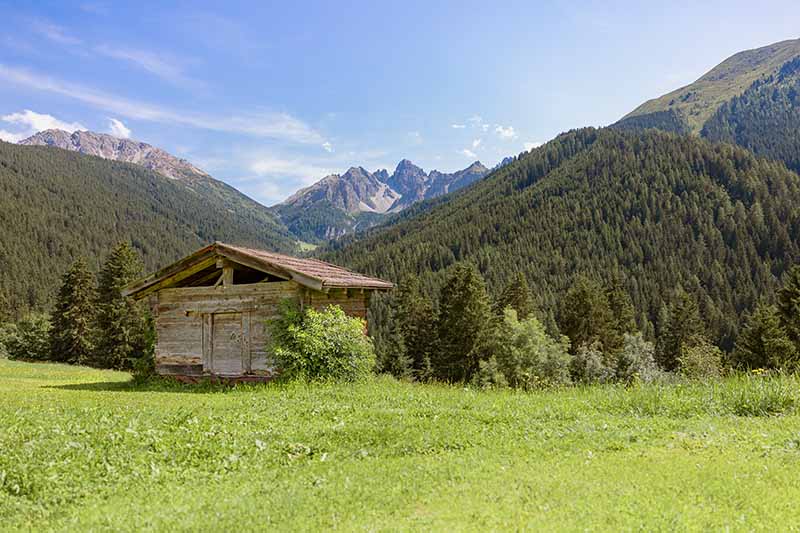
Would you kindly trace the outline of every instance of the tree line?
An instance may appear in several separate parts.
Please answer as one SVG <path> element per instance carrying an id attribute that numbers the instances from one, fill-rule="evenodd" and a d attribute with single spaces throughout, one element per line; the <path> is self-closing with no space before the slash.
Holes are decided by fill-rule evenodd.
<path id="1" fill-rule="evenodd" d="M 658 321 L 655 342 L 648 341 L 636 326 L 634 306 L 620 279 L 614 278 L 605 283 L 583 274 L 575 277 L 555 315 L 550 317 L 537 305 L 525 277 L 518 273 L 493 302 L 484 280 L 475 265 L 464 261 L 451 268 L 437 299 L 431 298 L 413 275 L 405 276 L 384 307 L 386 327 L 378 328 L 374 335 L 379 370 L 402 379 L 527 388 L 575 383 L 650 381 L 681 375 L 693 378 L 714 378 L 729 369 L 749 370 L 756 369 L 795 371 L 800 347 L 800 265 L 790 269 L 773 305 L 764 301 L 749 315 L 732 351 L 725 353 L 710 340 L 707 323 L 693 294 L 677 286 L 662 308 Z"/>
<path id="2" fill-rule="evenodd" d="M 108 369 L 129 370 L 146 373 L 151 368 L 155 334 L 152 317 L 145 307 L 122 296 L 122 288 L 142 275 L 143 265 L 136 251 L 126 242 L 121 242 L 110 252 L 95 279 L 85 258 L 78 258 L 62 276 L 52 314 L 30 313 L 17 322 L 8 322 L 0 330 L 0 344 L 9 358 L 48 361 L 85 365 Z M 8 320 L 12 317 L 7 313 L 0 321 Z"/>

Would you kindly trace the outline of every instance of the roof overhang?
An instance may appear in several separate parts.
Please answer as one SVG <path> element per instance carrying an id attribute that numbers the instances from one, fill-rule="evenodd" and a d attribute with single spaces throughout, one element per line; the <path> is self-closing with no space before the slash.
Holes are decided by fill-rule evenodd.
<path id="1" fill-rule="evenodd" d="M 284 265 L 278 265 L 257 255 L 247 253 L 238 248 L 219 242 L 215 242 L 168 266 L 146 277 L 131 283 L 123 289 L 122 296 L 140 299 L 162 289 L 179 286 L 182 281 L 214 265 L 221 258 L 287 281 L 293 281 L 305 287 L 322 292 L 326 292 L 332 289 L 356 289 L 385 291 L 394 287 L 391 283 L 372 278 L 364 278 L 365 281 L 349 283 L 328 282 L 323 278 L 306 273 L 294 268 L 289 268 Z"/>

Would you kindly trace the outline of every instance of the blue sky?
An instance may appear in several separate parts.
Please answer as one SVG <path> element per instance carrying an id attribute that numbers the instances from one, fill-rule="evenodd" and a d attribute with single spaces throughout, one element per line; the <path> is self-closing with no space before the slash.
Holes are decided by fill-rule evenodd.
<path id="1" fill-rule="evenodd" d="M 455 171 L 478 159 L 488 166 L 574 127 L 610 124 L 645 100 L 689 83 L 734 52 L 800 36 L 800 14 L 795 1 L 619 2 L 407 1 L 333 2 L 185 2 L 0 2 L 3 30 L 0 34 L 0 136 L 10 141 L 50 127 L 108 132 L 154 144 L 185 158 L 269 206 L 330 172 L 341 172 L 354 165 L 392 170 L 401 158 L 409 158 L 427 170 Z"/>

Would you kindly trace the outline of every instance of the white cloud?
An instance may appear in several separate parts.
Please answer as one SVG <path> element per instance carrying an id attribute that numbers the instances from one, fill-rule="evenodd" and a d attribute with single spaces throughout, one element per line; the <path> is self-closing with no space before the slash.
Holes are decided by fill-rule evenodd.
<path id="1" fill-rule="evenodd" d="M 130 119 L 143 120 L 160 123 L 181 125 L 214 131 L 221 131 L 282 140 L 306 144 L 320 144 L 325 141 L 318 132 L 302 121 L 286 113 L 274 112 L 262 112 L 226 115 L 213 115 L 185 112 L 143 102 L 126 99 L 84 86 L 33 73 L 29 71 L 0 64 L 0 78 L 15 84 L 71 98 L 92 106 Z"/>
<path id="2" fill-rule="evenodd" d="M 78 45 L 83 42 L 79 39 L 69 34 L 64 28 L 46 21 L 37 20 L 33 22 L 32 27 L 34 31 L 54 42 L 63 45 Z"/>
<path id="3" fill-rule="evenodd" d="M 109 118 L 108 133 L 115 137 L 124 138 L 130 138 L 131 134 L 131 130 L 121 121 L 117 119 L 113 118 Z"/>
<path id="4" fill-rule="evenodd" d="M 473 150 L 478 148 L 481 144 L 482 143 L 482 139 L 478 138 L 479 139 L 474 139 L 472 142 L 472 148 Z"/>
<path id="5" fill-rule="evenodd" d="M 512 126 L 504 127 L 500 125 L 496 125 L 494 132 L 499 135 L 502 139 L 507 140 L 513 139 L 517 137 L 517 134 Z"/>
<path id="6" fill-rule="evenodd" d="M 467 125 L 463 124 L 451 124 L 451 128 L 456 129 L 465 129 Z"/>
<path id="7" fill-rule="evenodd" d="M 322 147 L 326 152 L 331 153 L 334 151 L 332 144 L 330 142 L 326 141 L 327 142 L 322 143 Z"/>
<path id="8" fill-rule="evenodd" d="M 76 122 L 70 123 L 62 121 L 51 115 L 38 113 L 30 110 L 23 110 L 23 111 L 2 116 L 0 119 L 4 122 L 15 125 L 22 128 L 20 131 L 12 132 L 5 130 L 0 130 L 0 138 L 9 142 L 17 142 L 31 136 L 38 132 L 50 129 L 58 129 L 70 132 L 87 129 L 81 124 Z"/>
<path id="9" fill-rule="evenodd" d="M 479 115 L 476 114 L 467 119 L 467 121 L 473 124 L 478 125 L 482 124 L 483 122 L 483 118 Z"/>
<path id="10" fill-rule="evenodd" d="M 466 148 L 465 148 L 459 152 L 468 158 L 473 159 L 477 158 L 477 155 L 472 151 Z"/>
<path id="11" fill-rule="evenodd" d="M 102 45 L 94 48 L 98 54 L 111 58 L 130 63 L 168 82 L 178 86 L 190 88 L 205 85 L 201 81 L 193 79 L 186 75 L 182 66 L 173 60 L 167 59 L 164 55 L 138 49 Z"/>
<path id="12" fill-rule="evenodd" d="M 543 142 L 534 141 L 536 142 L 525 142 L 523 146 L 526 151 L 529 151 L 540 146 L 542 146 Z"/>
<path id="13" fill-rule="evenodd" d="M 5 130 L 0 129 L 0 140 L 12 143 L 16 143 L 30 136 L 29 134 L 25 133 L 18 133 L 12 132 Z"/>

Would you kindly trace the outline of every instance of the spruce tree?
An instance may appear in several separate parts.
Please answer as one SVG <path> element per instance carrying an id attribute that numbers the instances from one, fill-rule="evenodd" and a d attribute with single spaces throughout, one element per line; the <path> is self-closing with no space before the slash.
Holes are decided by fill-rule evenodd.
<path id="1" fill-rule="evenodd" d="M 51 358 L 56 361 L 66 362 L 74 364 L 84 364 L 89 361 L 93 350 L 92 328 L 95 308 L 94 279 L 84 258 L 79 258 L 62 277 L 62 284 L 56 299 L 55 308 L 51 317 L 52 327 L 50 331 L 50 344 Z"/>
<path id="2" fill-rule="evenodd" d="M 610 352 L 616 345 L 615 319 L 605 291 L 601 285 L 596 281 L 584 276 L 578 276 L 575 280 L 562 301 L 558 324 L 561 332 L 571 340 L 571 353 L 576 353 L 580 346 L 599 343 L 603 352 Z"/>
<path id="3" fill-rule="evenodd" d="M 127 369 L 132 367 L 133 360 L 142 355 L 146 343 L 147 331 L 147 321 L 143 310 L 132 301 L 123 297 L 121 293 L 122 289 L 141 275 L 143 267 L 138 255 L 126 241 L 115 246 L 99 273 L 97 300 L 96 329 L 98 333 L 93 363 L 103 368 Z"/>
<path id="4" fill-rule="evenodd" d="M 502 316 L 506 308 L 513 308 L 517 313 L 519 320 L 524 320 L 534 314 L 535 308 L 531 292 L 525 277 L 521 272 L 518 272 L 513 281 L 506 286 L 497 301 L 495 307 L 495 311 L 498 315 Z"/>
<path id="5" fill-rule="evenodd" d="M 781 323 L 781 315 L 775 306 L 761 303 L 748 318 L 746 325 L 737 339 L 735 348 L 730 358 L 735 366 L 746 369 L 765 368 L 794 368 L 796 364 L 797 349 L 788 337 Z"/>
<path id="6" fill-rule="evenodd" d="M 1 286 L 0 289 L 0 324 L 11 321 L 13 315 L 10 302 Z"/>
<path id="7" fill-rule="evenodd" d="M 431 359 L 436 349 L 437 340 L 436 317 L 431 299 L 422 293 L 418 278 L 412 275 L 406 275 L 398 285 L 394 301 L 393 312 L 398 332 L 402 337 L 406 356 L 408 357 L 413 376 L 417 379 L 422 380 L 429 378 Z"/>
<path id="8" fill-rule="evenodd" d="M 433 369 L 436 377 L 451 382 L 469 381 L 478 370 L 480 361 L 488 357 L 487 349 L 490 344 L 495 325 L 496 318 L 492 311 L 484 280 L 475 266 L 469 263 L 460 263 L 454 269 L 441 290 L 438 329 L 439 344 L 437 354 L 433 362 Z"/>
<path id="9" fill-rule="evenodd" d="M 662 319 L 664 323 L 660 325 L 660 333 L 657 340 L 656 353 L 656 360 L 661 367 L 668 371 L 678 370 L 681 351 L 684 347 L 692 347 L 705 341 L 706 326 L 700 316 L 698 305 L 693 297 L 682 289 L 678 289 L 673 298 Z"/>
<path id="10" fill-rule="evenodd" d="M 783 286 L 777 291 L 777 306 L 780 313 L 782 325 L 786 333 L 797 349 L 800 353 L 800 265 L 795 265 L 786 273 L 783 282 Z"/>

